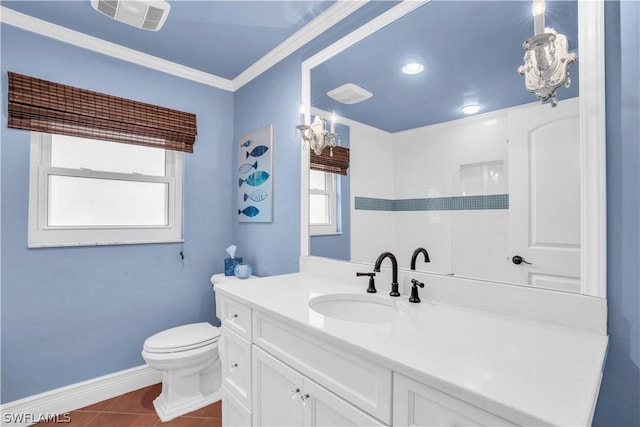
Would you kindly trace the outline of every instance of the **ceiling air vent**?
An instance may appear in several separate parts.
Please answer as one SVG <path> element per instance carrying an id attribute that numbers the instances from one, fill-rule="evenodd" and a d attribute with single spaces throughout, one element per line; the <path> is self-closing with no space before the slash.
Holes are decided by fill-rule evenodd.
<path id="1" fill-rule="evenodd" d="M 337 101 L 346 104 L 354 104 L 365 100 L 373 96 L 373 94 L 365 89 L 355 84 L 351 83 L 347 83 L 326 93 L 327 95 Z"/>
<path id="2" fill-rule="evenodd" d="M 147 30 L 154 31 L 160 30 L 166 20 L 170 7 L 169 2 L 162 0 L 91 0 L 92 7 L 99 12 L 111 18 L 135 27 Z"/>

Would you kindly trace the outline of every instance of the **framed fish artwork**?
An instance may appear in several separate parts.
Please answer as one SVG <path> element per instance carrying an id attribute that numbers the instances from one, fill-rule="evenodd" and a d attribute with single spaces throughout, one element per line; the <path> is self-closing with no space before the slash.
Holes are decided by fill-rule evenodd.
<path id="1" fill-rule="evenodd" d="M 239 222 L 272 222 L 273 198 L 273 124 L 264 127 L 240 138 L 237 147 L 238 154 L 237 175 L 237 213 Z"/>

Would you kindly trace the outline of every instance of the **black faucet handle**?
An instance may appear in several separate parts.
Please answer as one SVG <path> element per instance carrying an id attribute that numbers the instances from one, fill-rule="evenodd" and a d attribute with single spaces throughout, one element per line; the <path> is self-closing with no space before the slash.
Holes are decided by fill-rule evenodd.
<path id="1" fill-rule="evenodd" d="M 418 287 L 423 288 L 425 286 L 424 283 L 420 282 L 419 281 L 415 279 L 411 279 L 411 283 L 413 284 L 413 287 L 420 286 Z"/>
<path id="2" fill-rule="evenodd" d="M 365 273 L 361 272 L 357 272 L 355 276 L 368 276 L 369 278 L 369 285 L 368 283 L 367 293 L 376 293 L 377 291 L 375 287 L 375 280 L 374 278 L 376 274 L 375 272 L 369 272 Z"/>
<path id="3" fill-rule="evenodd" d="M 360 277 L 361 276 L 366 276 L 373 277 L 377 274 L 374 272 L 356 272 L 356 276 Z"/>
<path id="4" fill-rule="evenodd" d="M 412 286 L 411 293 L 409 300 L 409 302 L 413 303 L 417 303 L 421 302 L 421 301 L 418 294 L 418 287 L 423 288 L 424 288 L 425 284 L 415 279 L 411 279 Z"/>

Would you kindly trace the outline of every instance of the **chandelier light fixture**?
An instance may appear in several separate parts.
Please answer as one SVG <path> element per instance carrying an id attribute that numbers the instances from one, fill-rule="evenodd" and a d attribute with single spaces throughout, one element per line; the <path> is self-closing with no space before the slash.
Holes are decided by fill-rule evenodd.
<path id="1" fill-rule="evenodd" d="M 332 115 L 330 129 L 328 132 L 326 128 L 326 122 L 320 117 L 316 115 L 314 121 L 309 125 L 305 124 L 305 108 L 303 104 L 300 105 L 300 124 L 295 127 L 300 131 L 303 142 L 303 148 L 306 149 L 307 143 L 316 155 L 320 156 L 326 146 L 330 148 L 330 157 L 333 157 L 333 147 L 335 147 L 339 141 L 339 136 L 335 131 L 335 124 L 336 118 L 335 113 Z"/>
<path id="2" fill-rule="evenodd" d="M 571 82 L 568 69 L 569 65 L 577 60 L 577 54 L 568 52 L 568 41 L 565 35 L 558 33 L 553 29 L 545 27 L 545 0 L 534 0 L 532 4 L 532 11 L 534 18 L 534 36 L 526 40 L 523 44 L 524 52 L 524 64 L 518 68 L 518 72 L 525 77 L 525 86 L 528 91 L 534 93 L 543 101 L 551 98 L 551 106 L 557 106 L 556 89 L 563 85 L 568 88 Z"/>

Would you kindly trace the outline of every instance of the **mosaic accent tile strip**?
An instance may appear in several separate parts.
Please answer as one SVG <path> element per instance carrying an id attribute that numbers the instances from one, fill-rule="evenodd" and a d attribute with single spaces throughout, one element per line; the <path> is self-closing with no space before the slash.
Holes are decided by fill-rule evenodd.
<path id="1" fill-rule="evenodd" d="M 394 200 L 363 197 L 359 197 L 355 196 L 355 209 L 360 210 L 373 210 L 390 211 L 394 211 Z"/>
<path id="2" fill-rule="evenodd" d="M 495 195 L 459 196 L 393 200 L 362 197 L 355 197 L 355 209 L 363 210 L 404 211 L 425 211 L 476 210 L 503 209 L 509 209 L 509 194 L 497 194 Z"/>

